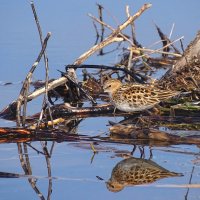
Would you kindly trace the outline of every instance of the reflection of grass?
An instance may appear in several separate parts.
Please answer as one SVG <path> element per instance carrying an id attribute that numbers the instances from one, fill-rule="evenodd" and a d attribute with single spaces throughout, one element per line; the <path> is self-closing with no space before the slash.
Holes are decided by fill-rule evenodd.
<path id="1" fill-rule="evenodd" d="M 165 127 L 166 125 L 166 127 L 175 129 L 180 130 L 178 129 L 185 130 L 200 130 L 200 123 L 192 124 L 183 123 L 181 124 L 172 124 L 168 123 L 170 124 L 164 124 Z"/>
<path id="2" fill-rule="evenodd" d="M 177 118 L 177 120 L 173 121 L 159 121 L 159 120 L 155 123 L 159 126 L 162 126 L 167 127 L 172 129 L 181 130 L 200 130 L 200 114 L 199 116 L 200 110 L 200 106 L 194 104 L 189 102 L 185 102 L 187 103 L 175 105 L 170 107 L 161 107 L 161 113 L 162 115 L 174 117 L 176 120 L 176 116 L 179 117 L 181 116 L 185 118 L 185 117 L 189 117 L 191 118 L 187 120 L 187 119 L 182 121 L 181 119 Z M 194 117 L 194 120 L 191 119 Z"/>
<path id="3" fill-rule="evenodd" d="M 186 116 L 195 117 L 199 117 L 200 107 L 199 105 L 196 105 L 192 103 L 188 102 L 187 102 L 183 104 L 179 104 L 167 107 L 162 107 L 161 109 L 161 113 L 165 115 L 178 116 Z"/>
<path id="4" fill-rule="evenodd" d="M 173 106 L 173 109 L 185 110 L 189 111 L 190 110 L 200 110 L 200 106 L 195 105 L 191 103 L 187 102 L 188 103 L 180 104 Z"/>
<path id="5" fill-rule="evenodd" d="M 165 102 L 172 105 L 180 104 L 184 104 L 184 103 L 188 102 L 188 99 L 184 98 L 178 99 L 180 98 L 172 98 L 165 101 Z"/>
<path id="6" fill-rule="evenodd" d="M 200 106 L 197 106 L 190 103 L 186 103 L 182 105 L 184 106 L 181 108 L 188 110 L 200 110 Z"/>

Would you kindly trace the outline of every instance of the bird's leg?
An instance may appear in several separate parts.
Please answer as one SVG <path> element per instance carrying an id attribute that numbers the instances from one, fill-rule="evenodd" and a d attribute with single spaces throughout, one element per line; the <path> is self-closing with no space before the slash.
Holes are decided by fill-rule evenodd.
<path id="1" fill-rule="evenodd" d="M 135 124 L 135 127 L 139 126 L 143 128 L 147 127 L 146 128 L 148 127 L 148 129 L 151 123 L 149 122 L 151 122 L 149 118 L 147 117 L 149 116 L 142 116 L 142 113 L 138 118 Z"/>
<path id="2" fill-rule="evenodd" d="M 141 123 L 141 124 L 143 128 L 146 124 L 146 128 L 147 126 L 149 128 L 151 124 L 151 122 L 149 116 L 152 116 L 156 113 L 152 113 L 152 112 L 148 110 L 144 110 L 144 115 L 146 112 L 146 116 L 142 116 L 142 113 L 140 117 L 138 117 L 138 121 L 136 123 L 136 127 L 137 125 L 137 124 Z"/>
<path id="3" fill-rule="evenodd" d="M 153 153 L 151 147 L 152 146 L 149 147 L 150 153 L 149 159 L 150 161 L 153 157 Z"/>
<path id="4" fill-rule="evenodd" d="M 116 109 L 117 109 L 115 105 L 114 108 L 113 115 L 115 116 Z"/>
<path id="5" fill-rule="evenodd" d="M 139 147 L 140 152 L 141 154 L 140 158 L 145 158 L 145 156 L 144 147 Z"/>
<path id="6" fill-rule="evenodd" d="M 175 106 L 171 106 L 170 109 L 170 115 L 171 117 L 175 117 L 175 112 L 174 108 L 178 106 L 176 104 Z"/>
<path id="7" fill-rule="evenodd" d="M 137 147 L 135 144 L 132 151 L 131 152 L 132 157 Z"/>
<path id="8" fill-rule="evenodd" d="M 161 113 L 161 109 L 162 107 L 158 104 L 154 106 L 152 110 L 153 112 L 153 114 L 158 115 L 162 114 Z M 151 115 L 152 115 L 152 114 L 151 113 Z"/>
<path id="9" fill-rule="evenodd" d="M 113 115 L 115 120 L 116 121 L 117 121 L 116 118 L 115 113 L 117 108 L 116 107 L 115 105 L 114 107 Z"/>
<path id="10" fill-rule="evenodd" d="M 136 127 L 141 124 L 144 124 L 146 122 L 142 119 L 142 115 L 140 116 L 139 116 L 135 124 L 135 128 Z"/>
<path id="11" fill-rule="evenodd" d="M 148 116 L 152 116 L 154 114 L 149 110 L 144 110 L 144 113 L 148 115 Z"/>

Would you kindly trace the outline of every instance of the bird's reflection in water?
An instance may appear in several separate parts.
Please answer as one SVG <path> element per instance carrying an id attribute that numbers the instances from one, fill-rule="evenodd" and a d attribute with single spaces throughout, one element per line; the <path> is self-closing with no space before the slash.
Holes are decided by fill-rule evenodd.
<path id="1" fill-rule="evenodd" d="M 118 192 L 122 190 L 126 186 L 131 186 L 145 184 L 152 183 L 160 179 L 170 177 L 182 176 L 182 174 L 169 171 L 166 169 L 160 166 L 154 162 L 153 161 L 139 158 L 135 158 L 131 157 L 132 158 L 125 159 L 119 162 L 113 169 L 111 174 L 111 178 L 106 182 L 107 189 L 113 192 Z"/>

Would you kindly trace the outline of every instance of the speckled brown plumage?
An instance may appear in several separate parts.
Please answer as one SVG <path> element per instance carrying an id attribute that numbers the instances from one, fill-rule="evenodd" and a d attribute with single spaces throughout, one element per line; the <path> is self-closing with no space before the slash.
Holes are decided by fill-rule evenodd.
<path id="1" fill-rule="evenodd" d="M 104 85 L 104 91 L 109 93 L 110 96 L 115 107 L 122 111 L 129 112 L 140 111 L 152 108 L 154 106 L 160 102 L 161 101 L 165 100 L 178 94 L 178 92 L 177 91 L 167 90 L 161 90 L 151 85 L 133 84 L 122 84 L 119 80 L 115 79 L 111 79 L 107 81 L 106 81 Z"/>
<path id="2" fill-rule="evenodd" d="M 111 175 L 111 177 L 106 184 L 107 188 L 111 191 L 114 192 L 118 192 L 124 188 L 126 186 L 132 186 L 136 185 L 153 183 L 159 179 L 165 178 L 169 177 L 182 176 L 182 174 L 169 171 L 166 169 L 160 166 L 154 162 L 149 160 L 137 158 L 131 158 L 125 159 L 119 162 L 113 169 Z"/>

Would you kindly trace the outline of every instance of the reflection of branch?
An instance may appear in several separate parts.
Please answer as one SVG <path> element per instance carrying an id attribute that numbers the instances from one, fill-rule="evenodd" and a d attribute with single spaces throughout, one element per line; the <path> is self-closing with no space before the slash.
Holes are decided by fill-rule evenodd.
<path id="1" fill-rule="evenodd" d="M 52 175 L 51 170 L 50 155 L 47 148 L 47 143 L 45 142 L 41 142 L 42 148 L 43 146 L 43 151 L 44 153 L 47 166 L 48 176 L 49 180 L 48 191 L 47 200 L 49 200 L 51 196 L 52 190 L 52 177 L 51 179 Z"/>
<path id="2" fill-rule="evenodd" d="M 25 173 L 25 174 L 29 174 L 28 173 L 27 169 L 25 165 L 25 161 L 23 157 L 23 154 L 22 147 L 21 143 L 17 143 L 18 149 L 19 157 L 21 164 L 22 167 Z"/>
<path id="3" fill-rule="evenodd" d="M 34 147 L 30 144 L 26 142 L 25 144 L 34 150 L 39 154 L 45 155 L 44 154 L 42 151 L 40 151 Z"/>
<path id="4" fill-rule="evenodd" d="M 95 156 L 97 154 L 93 152 L 93 154 L 90 160 L 91 165 L 92 164 Z"/>
<path id="5" fill-rule="evenodd" d="M 32 172 L 30 163 L 28 153 L 27 145 L 25 144 L 23 144 L 24 149 L 24 153 L 22 149 L 22 145 L 21 143 L 17 143 L 19 156 L 20 162 L 26 176 L 27 175 L 32 175 Z M 45 200 L 45 199 L 43 195 L 40 191 L 36 185 L 36 181 L 37 179 L 32 178 L 28 178 L 28 180 L 31 186 L 41 200 Z M 23 156 L 25 155 L 25 160 Z"/>
<path id="6" fill-rule="evenodd" d="M 28 171 L 29 176 L 31 174 L 32 176 L 32 171 L 29 158 L 28 153 L 28 149 L 26 144 L 23 144 L 24 149 L 24 153 L 26 162 L 26 167 Z"/>
<path id="7" fill-rule="evenodd" d="M 51 158 L 53 151 L 53 150 L 55 143 L 56 142 L 52 142 L 52 143 L 50 150 L 50 154 L 49 152 Z"/>
<path id="8" fill-rule="evenodd" d="M 194 170 L 194 166 L 193 165 L 192 169 L 189 181 L 189 186 L 191 183 L 192 179 Z M 187 200 L 190 188 L 188 187 L 187 191 L 185 195 L 185 200 Z"/>

